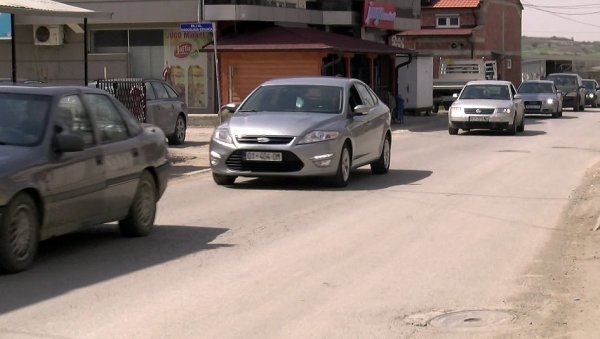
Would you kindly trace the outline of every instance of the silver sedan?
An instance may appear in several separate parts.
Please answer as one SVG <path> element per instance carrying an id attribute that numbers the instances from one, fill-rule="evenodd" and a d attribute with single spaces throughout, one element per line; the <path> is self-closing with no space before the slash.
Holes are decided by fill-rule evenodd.
<path id="1" fill-rule="evenodd" d="M 454 135 L 458 134 L 460 128 L 466 131 L 472 129 L 482 129 L 505 130 L 512 135 L 524 131 L 524 127 L 525 121 L 523 100 L 518 97 L 515 89 L 511 82 L 507 81 L 493 80 L 469 81 L 463 89 L 455 102 L 451 105 L 448 115 L 448 128 L 449 134 Z"/>
<path id="2" fill-rule="evenodd" d="M 522 82 L 517 91 L 519 97 L 523 99 L 526 114 L 551 114 L 553 118 L 562 117 L 563 99 L 562 92 L 558 91 L 553 81 L 545 80 L 530 80 Z"/>
<path id="3" fill-rule="evenodd" d="M 331 185 L 342 187 L 348 184 L 351 169 L 369 164 L 374 175 L 388 173 L 390 162 L 391 136 L 391 111 L 366 84 L 356 79 L 336 77 L 305 77 L 272 80 L 260 85 L 238 106 L 232 104 L 225 106 L 234 112 L 230 119 L 215 129 L 210 144 L 210 160 L 214 181 L 220 185 L 232 185 L 238 176 L 249 177 L 282 176 L 329 176 Z"/>

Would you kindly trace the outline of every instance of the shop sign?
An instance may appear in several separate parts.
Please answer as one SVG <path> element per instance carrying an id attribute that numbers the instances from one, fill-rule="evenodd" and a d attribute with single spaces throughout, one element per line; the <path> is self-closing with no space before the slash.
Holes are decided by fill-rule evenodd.
<path id="1" fill-rule="evenodd" d="M 0 40 L 9 40 L 12 38 L 11 23 L 11 15 L 8 13 L 0 13 Z"/>
<path id="2" fill-rule="evenodd" d="M 396 17 L 396 9 L 395 5 L 389 3 L 365 0 L 364 6 L 363 25 L 365 27 L 369 27 L 383 29 L 394 29 L 394 25 Z"/>

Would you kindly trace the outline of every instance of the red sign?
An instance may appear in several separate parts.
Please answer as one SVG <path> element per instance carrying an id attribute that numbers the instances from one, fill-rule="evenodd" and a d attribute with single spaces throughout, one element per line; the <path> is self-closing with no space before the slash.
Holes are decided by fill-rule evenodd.
<path id="1" fill-rule="evenodd" d="M 364 5 L 363 26 L 384 29 L 394 29 L 394 25 L 396 16 L 396 8 L 394 4 L 372 1 L 366 0 Z"/>
<path id="2" fill-rule="evenodd" d="M 191 43 L 182 43 L 177 46 L 174 53 L 174 56 L 178 58 L 186 58 L 192 51 L 192 47 Z"/>

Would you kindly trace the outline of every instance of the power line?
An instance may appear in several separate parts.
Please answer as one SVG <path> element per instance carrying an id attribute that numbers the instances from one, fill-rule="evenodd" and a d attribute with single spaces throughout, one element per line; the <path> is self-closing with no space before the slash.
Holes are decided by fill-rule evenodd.
<path id="1" fill-rule="evenodd" d="M 570 21 L 589 26 L 593 27 L 600 28 L 600 25 L 597 25 L 582 21 L 574 19 L 564 16 L 565 15 L 574 15 L 570 13 L 561 13 L 541 8 L 539 6 L 528 4 L 530 3 L 522 2 L 524 6 L 524 7 L 528 7 L 532 9 L 547 13 L 553 15 L 562 19 Z M 585 13 L 588 14 L 593 14 L 591 13 Z"/>

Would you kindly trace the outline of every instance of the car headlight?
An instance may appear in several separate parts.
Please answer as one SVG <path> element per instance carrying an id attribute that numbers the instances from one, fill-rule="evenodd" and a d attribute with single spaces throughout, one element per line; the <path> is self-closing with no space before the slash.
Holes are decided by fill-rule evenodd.
<path id="1" fill-rule="evenodd" d="M 448 113 L 453 114 L 462 114 L 463 112 L 463 108 L 461 107 L 450 107 L 450 112 Z"/>
<path id="2" fill-rule="evenodd" d="M 339 132 L 335 131 L 312 131 L 303 137 L 298 143 L 299 144 L 305 144 L 331 140 L 335 139 L 339 137 Z"/>
<path id="3" fill-rule="evenodd" d="M 548 98 L 547 97 L 546 102 L 548 105 L 552 105 L 554 103 L 554 99 L 552 98 Z"/>
<path id="4" fill-rule="evenodd" d="M 498 107 L 497 112 L 502 113 L 509 114 L 513 111 L 512 110 L 511 108 L 499 108 Z"/>
<path id="5" fill-rule="evenodd" d="M 233 144 L 233 139 L 228 128 L 223 127 L 221 128 L 217 128 L 213 134 L 213 135 L 212 139 L 218 142 L 229 144 Z"/>
<path id="6" fill-rule="evenodd" d="M 588 96 L 588 98 L 594 98 L 594 94 L 593 93 L 589 93 Z"/>

